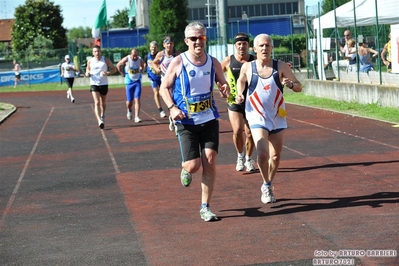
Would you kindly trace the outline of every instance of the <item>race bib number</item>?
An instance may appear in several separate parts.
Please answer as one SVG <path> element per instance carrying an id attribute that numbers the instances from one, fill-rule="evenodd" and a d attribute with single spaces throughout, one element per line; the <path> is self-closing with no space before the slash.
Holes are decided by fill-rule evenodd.
<path id="1" fill-rule="evenodd" d="M 130 69 L 129 72 L 129 74 L 135 74 L 139 73 L 139 70 L 137 69 Z"/>
<path id="2" fill-rule="evenodd" d="M 212 106 L 211 95 L 211 93 L 206 93 L 208 94 L 204 94 L 195 96 L 191 96 L 186 98 L 188 110 L 189 114 L 192 115 L 203 113 L 209 111 Z"/>
<path id="3" fill-rule="evenodd" d="M 211 107 L 211 103 L 210 99 L 206 99 L 201 101 L 195 102 L 190 103 L 189 106 L 190 113 L 200 113 L 207 110 Z"/>

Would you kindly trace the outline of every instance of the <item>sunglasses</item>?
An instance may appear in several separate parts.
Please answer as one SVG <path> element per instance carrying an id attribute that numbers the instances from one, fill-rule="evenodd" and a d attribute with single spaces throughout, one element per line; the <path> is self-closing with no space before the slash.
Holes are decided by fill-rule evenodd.
<path id="1" fill-rule="evenodd" d="M 346 37 L 352 36 L 350 35 L 343 35 Z"/>
<path id="2" fill-rule="evenodd" d="M 186 39 L 188 39 L 194 42 L 195 42 L 199 39 L 201 41 L 206 41 L 206 36 L 204 35 L 199 35 L 201 36 L 196 37 L 198 36 L 194 36 L 186 37 Z"/>

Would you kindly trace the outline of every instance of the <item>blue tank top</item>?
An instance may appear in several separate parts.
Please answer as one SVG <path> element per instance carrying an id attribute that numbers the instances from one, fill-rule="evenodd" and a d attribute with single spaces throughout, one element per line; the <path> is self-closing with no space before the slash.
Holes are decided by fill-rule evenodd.
<path id="1" fill-rule="evenodd" d="M 210 55 L 206 54 L 207 59 L 203 65 L 197 66 L 190 62 L 187 56 L 187 52 L 180 55 L 182 62 L 182 70 L 176 79 L 172 97 L 178 108 L 184 112 L 186 116 L 186 118 L 180 121 L 176 121 L 176 123 L 195 125 L 201 124 L 210 121 L 219 117 L 219 115 L 213 96 L 213 89 L 215 78 L 215 74 L 212 57 Z"/>

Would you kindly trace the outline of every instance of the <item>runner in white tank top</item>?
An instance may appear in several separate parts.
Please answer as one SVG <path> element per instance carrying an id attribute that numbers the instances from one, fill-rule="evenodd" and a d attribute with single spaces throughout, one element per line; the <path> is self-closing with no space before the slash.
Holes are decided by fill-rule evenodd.
<path id="1" fill-rule="evenodd" d="M 257 58 L 255 61 L 244 63 L 241 69 L 240 75 L 237 81 L 237 94 L 236 99 L 237 103 L 242 103 L 245 99 L 243 94 L 246 81 L 249 84 L 247 92 L 246 109 L 246 114 L 258 155 L 257 160 L 263 182 L 261 189 L 261 201 L 266 204 L 275 202 L 276 200 L 273 194 L 272 182 L 279 166 L 283 144 L 283 129 L 287 128 L 285 107 L 283 95 L 283 87 L 286 86 L 296 92 L 302 91 L 302 84 L 297 80 L 290 67 L 285 62 L 273 60 L 271 57 L 273 48 L 270 36 L 266 34 L 260 34 L 254 38 L 254 48 Z"/>

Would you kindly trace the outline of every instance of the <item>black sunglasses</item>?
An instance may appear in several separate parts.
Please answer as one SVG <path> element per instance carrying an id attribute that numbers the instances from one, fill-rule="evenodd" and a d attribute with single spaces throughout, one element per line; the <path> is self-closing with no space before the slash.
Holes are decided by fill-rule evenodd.
<path id="1" fill-rule="evenodd" d="M 201 36 L 196 37 L 198 36 L 194 36 L 186 37 L 186 39 L 188 39 L 194 42 L 195 42 L 199 39 L 201 41 L 206 41 L 206 36 L 204 35 L 199 35 Z"/>

